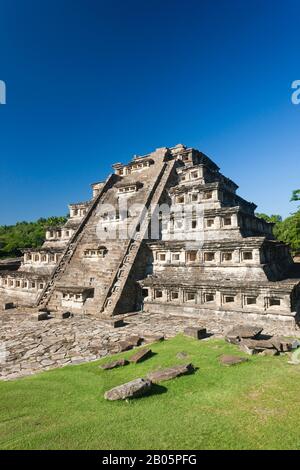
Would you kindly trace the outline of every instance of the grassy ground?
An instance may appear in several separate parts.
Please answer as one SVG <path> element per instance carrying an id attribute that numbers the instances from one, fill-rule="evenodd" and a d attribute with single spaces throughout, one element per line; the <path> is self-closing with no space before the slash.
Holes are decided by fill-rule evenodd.
<path id="1" fill-rule="evenodd" d="M 11 382 L 0 383 L 0 449 L 7 449 L 300 449 L 299 425 L 300 419 L 299 395 L 300 375 L 300 366 L 289 365 L 286 357 L 250 357 L 249 362 L 230 367 L 220 366 L 218 356 L 225 353 L 240 355 L 238 349 L 220 340 L 198 341 L 181 336 L 153 346 L 154 356 L 143 363 L 109 371 L 100 370 L 99 365 L 102 361 L 45 372 L 35 376 Z M 163 383 L 161 388 L 153 395 L 126 402 L 106 402 L 103 397 L 105 391 L 117 385 L 141 376 L 161 365 L 168 366 L 188 361 L 175 358 L 178 351 L 186 351 L 189 355 L 188 360 L 199 368 L 196 373 Z M 129 357 L 133 352 L 129 352 L 116 357 Z"/>

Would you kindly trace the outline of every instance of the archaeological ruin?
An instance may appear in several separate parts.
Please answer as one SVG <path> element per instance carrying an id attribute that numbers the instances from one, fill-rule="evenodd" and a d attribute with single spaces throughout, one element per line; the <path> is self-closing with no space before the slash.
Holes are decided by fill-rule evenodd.
<path id="1" fill-rule="evenodd" d="M 223 320 L 235 324 L 255 322 L 268 328 L 276 325 L 297 330 L 300 310 L 300 282 L 288 246 L 274 239 L 271 224 L 255 215 L 256 206 L 236 194 L 238 186 L 222 174 L 216 164 L 200 151 L 180 144 L 172 148 L 160 148 L 146 156 L 136 156 L 127 164 L 116 163 L 106 181 L 92 183 L 92 199 L 86 202 L 69 204 L 70 217 L 65 225 L 47 228 L 43 247 L 24 250 L 21 264 L 9 262 L 0 265 L 0 299 L 5 308 L 12 305 L 36 312 L 48 310 L 54 317 L 68 311 L 75 315 L 103 318 L 134 311 L 194 318 L 218 322 Z"/>

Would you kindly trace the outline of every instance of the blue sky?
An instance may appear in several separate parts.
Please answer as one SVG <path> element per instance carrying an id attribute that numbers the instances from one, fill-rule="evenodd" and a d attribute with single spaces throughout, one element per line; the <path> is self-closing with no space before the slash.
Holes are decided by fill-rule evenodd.
<path id="1" fill-rule="evenodd" d="M 0 0 L 0 78 L 7 84 L 7 104 L 0 107 L 0 224 L 8 224 L 23 220 L 33 220 L 39 217 L 66 214 L 68 202 L 77 202 L 90 198 L 90 183 L 103 179 L 111 170 L 111 164 L 117 161 L 127 162 L 133 154 L 144 154 L 158 147 L 181 143 L 199 148 L 213 158 L 224 173 L 240 185 L 239 194 L 257 204 L 260 212 L 288 214 L 296 208 L 289 200 L 292 189 L 300 188 L 300 106 L 291 104 L 291 83 L 300 78 L 299 59 L 300 30 L 299 25 L 300 3 L 296 0 L 217 0 L 213 1 L 127 0 Z"/>

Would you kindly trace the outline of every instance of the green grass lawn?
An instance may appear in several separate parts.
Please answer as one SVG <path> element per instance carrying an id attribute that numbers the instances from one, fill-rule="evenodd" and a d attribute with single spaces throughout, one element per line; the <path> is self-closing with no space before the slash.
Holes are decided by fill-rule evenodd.
<path id="1" fill-rule="evenodd" d="M 58 369 L 15 381 L 0 383 L 0 449 L 209 449 L 300 449 L 300 411 L 299 400 L 300 366 L 288 365 L 288 356 L 276 357 L 250 357 L 247 363 L 226 367 L 219 365 L 218 356 L 225 353 L 240 355 L 238 348 L 221 340 L 197 341 L 180 335 L 173 339 L 152 345 L 152 350 L 157 354 L 142 363 L 108 371 L 99 370 L 99 364 L 110 359 Z M 161 389 L 153 395 L 129 401 L 119 402 L 106 402 L 103 397 L 105 391 L 124 382 L 143 376 L 148 372 L 161 366 L 168 366 L 188 362 L 175 357 L 180 350 L 189 353 L 188 361 L 199 369 L 192 375 L 184 376 L 162 383 Z M 127 352 L 115 357 L 129 357 L 133 352 Z"/>

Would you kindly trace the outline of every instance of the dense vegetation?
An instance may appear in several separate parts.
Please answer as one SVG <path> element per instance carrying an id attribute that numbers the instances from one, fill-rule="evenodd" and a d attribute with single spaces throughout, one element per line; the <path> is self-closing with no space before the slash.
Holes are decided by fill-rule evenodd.
<path id="1" fill-rule="evenodd" d="M 297 208 L 299 209 L 284 220 L 280 215 L 273 215 L 269 216 L 265 214 L 255 214 L 259 217 L 263 218 L 269 222 L 274 222 L 274 234 L 277 239 L 282 241 L 290 245 L 293 253 L 300 253 L 300 207 Z M 300 201 L 300 190 L 296 190 L 292 192 L 291 202 Z"/>
<path id="2" fill-rule="evenodd" d="M 289 356 L 268 357 L 258 356 L 247 356 L 239 351 L 237 347 L 220 340 L 199 341 L 180 335 L 164 342 L 150 345 L 155 355 L 143 362 L 108 371 L 101 370 L 98 364 L 112 360 L 108 358 L 86 364 L 67 367 L 41 373 L 31 377 L 0 383 L 0 449 L 194 449 L 300 449 L 300 443 L 298 434 L 300 411 L 298 399 L 300 366 L 288 364 Z M 111 388 L 138 377 L 144 377 L 153 370 L 191 361 L 197 369 L 195 373 L 164 382 L 155 388 L 153 394 L 139 399 L 121 402 L 106 402 L 103 393 Z M 219 357 L 223 354 L 243 355 L 249 361 L 229 368 L 219 364 Z M 184 361 L 175 357 L 179 351 L 185 351 L 188 356 Z M 128 358 L 133 352 L 129 352 L 116 356 Z"/>
<path id="3" fill-rule="evenodd" d="M 37 247 L 41 246 L 45 238 L 45 231 L 47 226 L 55 226 L 64 224 L 68 218 L 65 217 L 50 217 L 49 219 L 41 218 L 34 222 L 20 222 L 10 226 L 0 226 L 0 258 L 17 257 L 22 255 L 20 249 L 32 247 Z"/>

